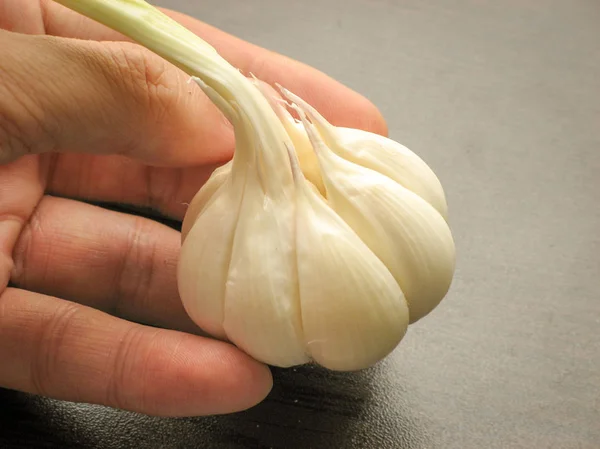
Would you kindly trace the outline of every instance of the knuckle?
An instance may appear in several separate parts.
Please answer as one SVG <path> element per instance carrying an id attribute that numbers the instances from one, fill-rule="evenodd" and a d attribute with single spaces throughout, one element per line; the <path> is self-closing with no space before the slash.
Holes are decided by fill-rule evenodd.
<path id="1" fill-rule="evenodd" d="M 115 314 L 124 317 L 134 316 L 135 311 L 144 310 L 152 289 L 152 284 L 158 243 L 150 227 L 151 222 L 142 217 L 134 216 L 132 228 L 127 240 L 128 242 L 122 253 L 116 285 L 115 299 Z"/>
<path id="2" fill-rule="evenodd" d="M 179 170 L 166 169 L 158 167 L 147 167 L 146 187 L 148 202 L 147 206 L 153 211 L 159 212 L 163 211 L 173 204 L 177 204 L 181 202 L 181 193 L 184 185 L 183 170 Z"/>
<path id="3" fill-rule="evenodd" d="M 362 109 L 364 113 L 358 114 L 362 119 L 356 127 L 377 134 L 384 136 L 388 136 L 388 127 L 386 122 L 378 108 L 372 103 L 365 99 L 365 104 Z"/>
<path id="4" fill-rule="evenodd" d="M 63 305 L 59 306 L 40 328 L 32 359 L 31 374 L 31 382 L 35 390 L 44 396 L 50 396 L 55 385 L 56 376 L 59 371 L 64 371 L 64 367 L 62 364 L 64 354 L 69 352 L 69 349 L 65 347 L 66 337 L 72 328 L 74 320 L 78 314 L 78 310 L 77 305 L 65 302 Z"/>
<path id="5" fill-rule="evenodd" d="M 119 344 L 110 368 L 110 373 L 106 388 L 106 403 L 121 409 L 133 409 L 144 410 L 146 405 L 145 388 L 145 362 L 147 353 L 158 333 L 156 330 L 154 335 L 149 335 L 142 327 L 131 327 L 126 331 Z"/>
<path id="6" fill-rule="evenodd" d="M 117 79 L 133 98 L 137 102 L 151 110 L 157 109 L 162 112 L 170 105 L 174 88 L 168 80 L 169 65 L 161 58 L 157 57 L 141 46 L 131 43 L 119 43 L 108 47 L 109 53 L 115 73 Z"/>
<path id="7" fill-rule="evenodd" d="M 22 287 L 27 286 L 29 282 L 28 275 L 30 261 L 35 259 L 38 254 L 41 241 L 50 237 L 46 232 L 44 223 L 46 218 L 45 215 L 44 199 L 42 197 L 28 216 L 22 214 L 16 219 L 19 221 L 21 230 L 13 248 L 12 255 L 14 263 L 14 267 L 11 275 L 11 279 L 14 284 Z M 52 268 L 46 264 L 42 269 L 43 270 L 42 277 L 45 277 Z"/>

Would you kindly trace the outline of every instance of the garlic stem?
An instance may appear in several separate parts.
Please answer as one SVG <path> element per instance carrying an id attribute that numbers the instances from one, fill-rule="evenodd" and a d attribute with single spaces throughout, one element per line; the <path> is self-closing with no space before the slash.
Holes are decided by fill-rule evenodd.
<path id="1" fill-rule="evenodd" d="M 200 78 L 196 76 L 192 76 L 191 80 L 195 82 L 203 91 L 209 98 L 213 104 L 217 105 L 217 106 L 225 116 L 231 123 L 237 123 L 240 119 L 239 114 L 235 110 L 220 94 L 206 83 Z"/>

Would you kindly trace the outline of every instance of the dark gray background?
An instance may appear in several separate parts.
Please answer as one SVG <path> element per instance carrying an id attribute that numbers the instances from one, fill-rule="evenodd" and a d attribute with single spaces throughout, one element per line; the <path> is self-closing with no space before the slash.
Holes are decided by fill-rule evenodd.
<path id="1" fill-rule="evenodd" d="M 434 313 L 413 327 L 394 355 L 377 367 L 362 374 L 331 374 L 311 367 L 275 372 L 276 387 L 265 403 L 243 414 L 205 419 L 154 419 L 97 407 L 56 402 L 9 392 L 0 393 L 2 421 L 11 425 L 0 432 L 0 447 L 213 448 L 413 448 L 600 448 L 600 178 L 600 3 L 596 0 L 437 0 L 252 1 L 232 0 L 163 0 L 159 4 L 183 11 L 252 42 L 311 64 L 369 97 L 384 112 L 392 137 L 419 153 L 439 175 L 446 189 L 458 248 L 458 270 L 450 294 Z"/>

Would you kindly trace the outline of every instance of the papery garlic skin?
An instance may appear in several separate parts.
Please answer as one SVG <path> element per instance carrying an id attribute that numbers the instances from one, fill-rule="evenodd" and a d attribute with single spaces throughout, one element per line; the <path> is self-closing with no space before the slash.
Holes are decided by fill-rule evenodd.
<path id="1" fill-rule="evenodd" d="M 224 299 L 234 240 L 234 233 L 239 219 L 248 168 L 248 164 L 251 154 L 239 152 L 229 164 L 212 176 L 195 197 L 182 226 L 182 244 L 177 273 L 178 288 L 185 310 L 192 320 L 206 332 L 220 339 L 228 339 L 223 325 L 224 319 Z M 243 147 L 250 138 L 245 127 L 237 126 L 235 130 L 235 139 Z M 205 83 L 199 82 L 206 93 L 215 94 Z M 221 102 L 216 94 L 213 101 Z M 235 169 L 236 177 L 230 176 Z"/>
<path id="2" fill-rule="evenodd" d="M 332 209 L 345 221 L 391 272 L 402 290 L 409 305 L 411 324 L 429 313 L 439 304 L 450 288 L 455 268 L 455 246 L 450 229 L 441 214 L 430 204 L 415 193 L 407 189 L 387 176 L 349 161 L 337 155 L 325 143 L 314 124 L 308 122 L 304 110 L 294 105 L 300 115 L 320 162 L 327 193 L 327 200 Z"/>

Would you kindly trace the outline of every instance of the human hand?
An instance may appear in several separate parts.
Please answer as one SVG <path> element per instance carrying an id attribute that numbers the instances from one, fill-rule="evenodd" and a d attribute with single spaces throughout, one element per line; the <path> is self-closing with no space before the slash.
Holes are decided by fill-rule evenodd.
<path id="1" fill-rule="evenodd" d="M 108 210 L 88 202 L 115 203 L 152 210 L 155 215 L 181 221 L 187 204 L 215 167 L 230 159 L 235 144 L 231 126 L 184 73 L 120 35 L 49 1 L 0 0 L 0 263 L 0 386 L 65 400 L 94 403 L 155 415 L 182 416 L 227 413 L 245 409 L 264 399 L 273 384 L 269 370 L 228 343 L 205 338 L 187 316 L 177 293 L 176 266 L 180 244 L 179 232 L 152 219 Z M 307 100 L 335 124 L 386 134 L 386 126 L 376 108 L 367 100 L 314 69 L 242 41 L 184 15 L 167 12 L 210 43 L 235 66 L 269 83 L 279 82 Z"/>

